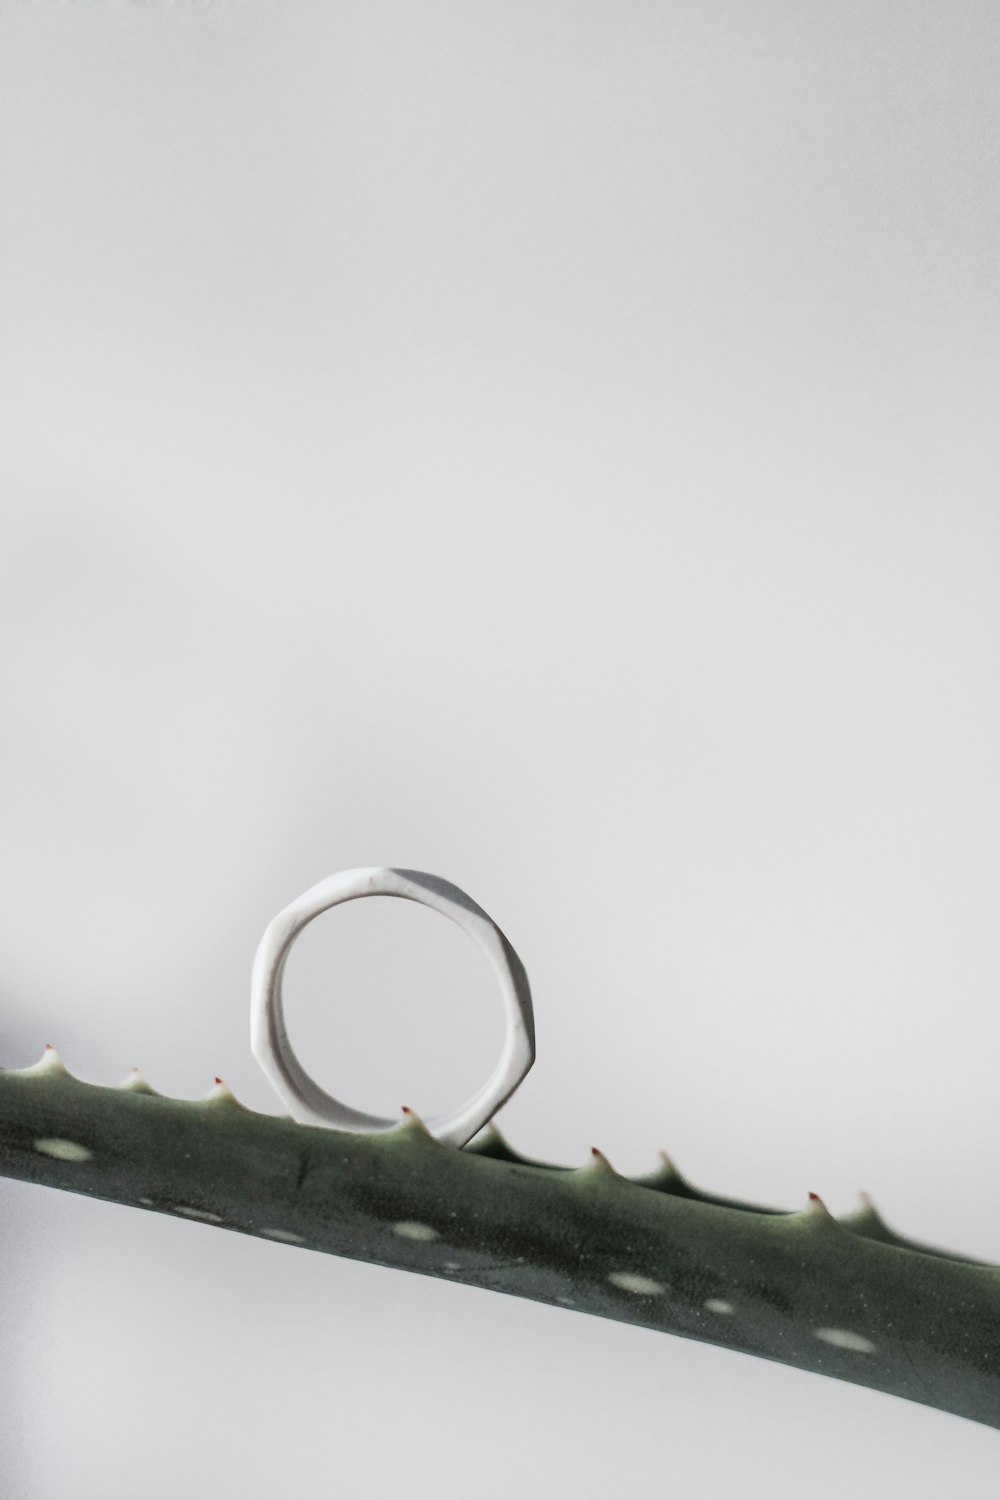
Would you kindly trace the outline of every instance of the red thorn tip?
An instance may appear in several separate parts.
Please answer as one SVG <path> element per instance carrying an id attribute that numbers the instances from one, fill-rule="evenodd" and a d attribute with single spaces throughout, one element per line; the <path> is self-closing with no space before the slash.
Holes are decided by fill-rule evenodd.
<path id="1" fill-rule="evenodd" d="M 817 1202 L 821 1202 L 820 1195 L 814 1192 L 810 1192 L 808 1195 L 810 1201 Z"/>
<path id="2" fill-rule="evenodd" d="M 413 1112 L 411 1108 L 405 1105 L 401 1107 L 403 1114 L 408 1115 L 412 1114 Z"/>
<path id="3" fill-rule="evenodd" d="M 51 1043 L 46 1043 L 44 1049 L 46 1052 L 53 1051 L 54 1049 Z"/>
<path id="4" fill-rule="evenodd" d="M 598 1157 L 602 1157 L 602 1152 L 596 1147 L 592 1147 L 591 1150 L 593 1156 Z"/>
<path id="5" fill-rule="evenodd" d="M 223 1080 L 219 1077 L 216 1076 L 214 1079 L 214 1083 L 218 1086 L 223 1084 Z"/>

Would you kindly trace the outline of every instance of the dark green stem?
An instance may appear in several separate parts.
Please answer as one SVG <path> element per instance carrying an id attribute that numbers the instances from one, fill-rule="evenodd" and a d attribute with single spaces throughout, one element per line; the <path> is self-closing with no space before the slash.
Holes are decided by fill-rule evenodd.
<path id="1" fill-rule="evenodd" d="M 494 1131 L 462 1150 L 436 1142 L 413 1114 L 388 1134 L 361 1136 L 314 1128 L 243 1109 L 222 1086 L 200 1103 L 161 1098 L 136 1079 L 116 1089 L 76 1081 L 50 1051 L 34 1069 L 0 1072 L 0 1174 L 319 1250 L 445 1278 L 694 1338 L 864 1385 L 1000 1428 L 1000 1269 L 905 1241 L 886 1227 L 872 1207 L 836 1221 L 815 1197 L 800 1213 L 786 1213 L 709 1197 L 688 1184 L 667 1162 L 657 1175 L 632 1181 L 619 1176 L 599 1153 L 578 1171 L 519 1159 Z"/>

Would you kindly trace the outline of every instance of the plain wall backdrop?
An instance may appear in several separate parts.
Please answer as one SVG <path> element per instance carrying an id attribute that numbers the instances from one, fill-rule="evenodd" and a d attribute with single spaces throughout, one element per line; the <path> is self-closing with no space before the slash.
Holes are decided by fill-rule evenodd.
<path id="1" fill-rule="evenodd" d="M 1000 502 L 998 480 L 1000 18 L 993 3 L 694 3 L 95 0 L 0 4 L 0 630 L 0 1065 L 27 1066 L 50 1040 L 81 1078 L 111 1084 L 137 1063 L 160 1092 L 196 1098 L 219 1072 L 246 1104 L 281 1112 L 248 1051 L 248 969 L 266 922 L 329 871 L 384 862 L 431 870 L 464 886 L 504 927 L 529 969 L 536 1002 L 539 1062 L 498 1122 L 525 1153 L 573 1165 L 598 1144 L 622 1172 L 651 1171 L 661 1146 L 704 1188 L 795 1209 L 815 1190 L 840 1214 L 866 1189 L 899 1232 L 1000 1262 L 997 915 L 1000 880 Z M 648 1331 L 7 1181 L 0 1182 L 0 1480 L 5 1500 L 174 1500 L 179 1495 L 509 1496 L 842 1496 L 988 1494 L 996 1474 L 997 1432 L 884 1395 Z M 288 971 L 291 1034 L 319 1079 L 364 1109 L 430 1111 L 467 1094 L 489 1068 L 501 1026 L 491 975 L 452 925 L 406 903 L 369 901 L 329 914 L 306 933 Z"/>

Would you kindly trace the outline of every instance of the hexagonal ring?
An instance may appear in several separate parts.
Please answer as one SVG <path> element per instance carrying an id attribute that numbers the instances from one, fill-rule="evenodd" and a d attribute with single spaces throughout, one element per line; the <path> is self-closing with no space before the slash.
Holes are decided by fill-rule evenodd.
<path id="1" fill-rule="evenodd" d="M 512 1094 L 535 1061 L 533 1008 L 525 967 L 504 934 L 483 909 L 455 885 L 439 877 L 415 870 L 375 867 L 338 872 L 321 881 L 280 912 L 267 927 L 254 959 L 251 992 L 251 1047 L 257 1061 L 296 1121 L 357 1133 L 376 1133 L 396 1127 L 399 1121 L 368 1114 L 345 1105 L 324 1091 L 301 1065 L 288 1038 L 283 1012 L 282 979 L 286 960 L 298 933 L 321 913 L 343 902 L 372 895 L 388 895 L 419 902 L 456 922 L 486 954 L 500 983 L 507 1029 L 499 1062 L 483 1086 L 456 1109 L 424 1120 L 427 1129 L 440 1141 L 464 1146 Z"/>

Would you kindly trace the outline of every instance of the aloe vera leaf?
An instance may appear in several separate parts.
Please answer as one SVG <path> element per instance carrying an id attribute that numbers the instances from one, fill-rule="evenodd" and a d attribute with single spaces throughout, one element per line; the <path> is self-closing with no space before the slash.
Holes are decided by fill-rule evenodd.
<path id="1" fill-rule="evenodd" d="M 365 1136 L 306 1126 L 244 1109 L 220 1083 L 205 1100 L 189 1102 L 160 1097 L 135 1074 L 121 1087 L 99 1087 L 73 1078 L 50 1050 L 29 1070 L 0 1070 L 0 1174 L 322 1251 L 461 1282 L 689 1337 L 877 1389 L 1000 1428 L 1000 1268 L 900 1239 L 870 1206 L 837 1221 L 816 1197 L 794 1214 L 712 1197 L 692 1187 L 667 1160 L 653 1177 L 620 1177 L 599 1152 L 580 1169 L 549 1166 L 519 1157 L 492 1128 L 464 1150 L 435 1141 L 411 1111 L 394 1131 Z"/>

